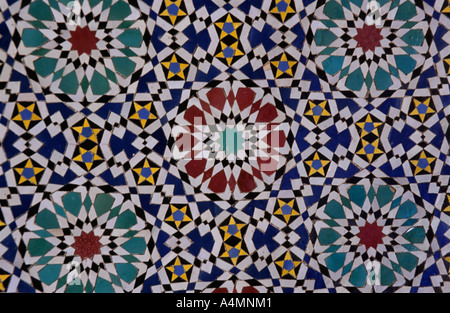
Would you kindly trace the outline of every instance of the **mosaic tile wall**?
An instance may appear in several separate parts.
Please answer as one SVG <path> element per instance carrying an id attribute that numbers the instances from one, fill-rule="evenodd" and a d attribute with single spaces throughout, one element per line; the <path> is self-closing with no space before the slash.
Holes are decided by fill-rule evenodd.
<path id="1" fill-rule="evenodd" d="M 196 0 L 0 0 L 0 292 L 277 292 L 450 292 L 450 157 L 449 148 L 450 94 L 450 6 L 448 0 Z"/>

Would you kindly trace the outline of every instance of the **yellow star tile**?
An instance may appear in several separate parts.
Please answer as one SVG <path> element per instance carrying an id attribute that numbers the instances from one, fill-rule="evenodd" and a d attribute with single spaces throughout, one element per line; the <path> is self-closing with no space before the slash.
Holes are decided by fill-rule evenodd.
<path id="1" fill-rule="evenodd" d="M 229 46 L 226 44 L 222 42 L 221 43 L 221 52 L 219 52 L 215 57 L 227 59 L 226 60 L 229 67 L 235 57 L 244 55 L 244 53 L 238 49 L 238 42 L 236 42 L 232 44 Z M 234 52 L 233 56 L 229 57 L 226 57 L 224 53 L 224 50 L 227 48 L 231 48 Z"/>
<path id="2" fill-rule="evenodd" d="M 141 168 L 137 168 L 132 170 L 135 172 L 139 175 L 138 185 L 146 181 L 154 185 L 155 183 L 153 175 L 158 171 L 159 171 L 159 168 L 155 167 L 150 167 L 149 161 L 147 160 L 145 160 L 144 166 Z M 151 173 L 148 177 L 145 175 L 143 175 L 143 171 L 147 169 L 147 170 L 150 169 Z"/>
<path id="3" fill-rule="evenodd" d="M 89 119 L 85 119 L 83 123 L 83 126 L 73 127 L 74 130 L 80 135 L 79 138 L 78 143 L 81 143 L 88 139 L 96 143 L 98 143 L 98 141 L 97 136 L 101 129 L 99 128 L 92 128 L 88 120 Z M 92 134 L 91 135 L 87 137 L 82 134 L 85 128 L 90 128 L 92 132 Z"/>
<path id="4" fill-rule="evenodd" d="M 83 162 L 88 170 L 90 170 L 93 165 L 94 160 L 95 161 L 102 160 L 102 158 L 97 154 L 98 150 L 98 146 L 96 146 L 90 150 L 85 149 L 80 147 L 80 154 L 74 158 L 74 160 L 79 162 Z M 93 154 L 92 155 L 92 162 L 86 162 L 83 160 L 83 156 L 87 153 Z"/>
<path id="5" fill-rule="evenodd" d="M 231 14 L 228 14 L 228 15 L 225 22 L 218 22 L 214 24 L 218 27 L 218 28 L 222 30 L 220 36 L 220 40 L 229 35 L 233 37 L 238 40 L 239 38 L 238 39 L 237 29 L 243 24 L 240 22 L 236 22 L 232 20 Z M 231 33 L 227 33 L 224 29 L 224 25 L 227 23 L 232 24 L 233 28 L 233 30 Z"/>
<path id="6" fill-rule="evenodd" d="M 283 277 L 287 275 L 294 277 L 292 278 L 296 278 L 295 271 L 296 268 L 300 265 L 301 261 L 294 261 L 289 251 L 285 254 L 284 260 L 276 261 L 275 264 L 279 266 L 282 270 L 282 272 L 281 276 Z M 289 268 L 285 268 L 285 266 L 291 267 Z"/>
<path id="7" fill-rule="evenodd" d="M 187 15 L 186 12 L 182 11 L 180 7 L 181 5 L 182 0 L 170 1 L 172 0 L 165 0 L 165 5 L 166 9 L 161 13 L 161 16 L 168 16 L 174 26 L 178 17 L 185 16 Z M 168 9 L 171 5 L 175 5 L 178 7 L 178 11 L 176 15 L 170 14 Z"/>
<path id="8" fill-rule="evenodd" d="M 134 106 L 136 113 L 131 116 L 130 119 L 132 119 L 139 120 L 143 128 L 145 128 L 148 121 L 149 120 L 153 120 L 157 118 L 154 114 L 150 112 L 152 106 L 152 102 L 150 102 L 147 104 L 142 106 L 135 102 L 134 101 Z M 149 115 L 147 119 L 141 119 L 139 113 L 142 110 L 144 110 L 148 111 Z"/>
<path id="9" fill-rule="evenodd" d="M 323 176 L 325 176 L 324 167 L 331 161 L 325 160 L 321 160 L 317 152 L 316 152 L 313 158 L 313 160 L 305 161 L 306 164 L 309 165 L 310 169 L 309 176 L 314 175 L 312 174 L 318 173 L 322 175 Z M 314 168 L 313 165 L 314 161 L 320 161 L 321 163 L 321 167 L 318 169 Z"/>
<path id="10" fill-rule="evenodd" d="M 3 226 L 7 225 L 4 223 L 4 222 L 0 220 L 0 227 Z"/>
<path id="11" fill-rule="evenodd" d="M 179 228 L 182 222 L 188 222 L 193 220 L 186 214 L 187 210 L 187 206 L 184 206 L 184 207 L 180 209 L 172 205 L 170 205 L 171 211 L 172 214 L 167 218 L 166 219 L 165 221 L 174 222 L 177 227 L 178 228 Z M 182 212 L 184 214 L 183 216 L 183 220 L 175 220 L 174 217 L 174 213 L 178 212 L 178 211 Z"/>
<path id="12" fill-rule="evenodd" d="M 308 116 L 313 116 L 314 121 L 316 125 L 317 125 L 320 119 L 320 117 L 325 116 L 331 116 L 330 112 L 327 111 L 325 107 L 326 107 L 327 102 L 326 100 L 318 104 L 313 103 L 315 102 L 309 101 L 310 108 L 311 109 L 304 114 Z M 315 115 L 313 110 L 317 107 L 317 106 L 321 108 L 322 110 L 320 115 Z"/>
<path id="13" fill-rule="evenodd" d="M 240 239 L 242 239 L 242 235 L 240 231 L 245 225 L 244 223 L 237 224 L 233 217 L 232 218 L 231 216 L 229 225 L 219 227 L 225 232 L 224 241 L 226 241 L 229 237 L 234 236 Z M 229 230 L 230 226 L 234 226 L 237 228 L 237 232 L 235 233 L 234 234 L 229 232 Z"/>
<path id="14" fill-rule="evenodd" d="M 274 8 L 270 11 L 270 13 L 275 14 L 280 14 L 281 17 L 283 22 L 285 21 L 286 17 L 289 13 L 295 13 L 294 9 L 290 6 L 291 0 L 276 0 L 276 4 Z M 287 7 L 285 11 L 280 11 L 278 7 L 278 4 L 281 2 L 285 2 L 287 5 Z"/>
<path id="15" fill-rule="evenodd" d="M 285 202 L 282 200 L 278 199 L 278 206 L 279 206 L 278 210 L 273 213 L 276 215 L 282 215 L 287 223 L 289 223 L 289 221 L 292 216 L 296 216 L 300 214 L 299 213 L 293 209 L 294 203 L 295 200 L 291 200 L 289 203 Z M 283 210 L 282 209 L 285 205 L 289 206 L 291 208 L 291 212 L 288 214 L 284 214 Z"/>
<path id="16" fill-rule="evenodd" d="M 356 125 L 362 129 L 362 133 L 361 136 L 363 137 L 368 134 L 371 133 L 372 133 L 378 137 L 379 137 L 378 128 L 383 123 L 377 122 L 378 123 L 373 122 L 372 117 L 369 115 L 368 115 L 365 122 L 356 123 Z M 365 127 L 367 123 L 372 123 L 373 125 L 373 130 L 369 131 L 366 130 Z"/>
<path id="17" fill-rule="evenodd" d="M 0 275 L 0 291 L 4 292 L 5 290 L 6 292 L 6 287 L 4 285 L 5 280 L 9 278 L 12 275 L 8 274 L 3 274 L 5 275 Z"/>
<path id="18" fill-rule="evenodd" d="M 28 181 L 36 185 L 37 185 L 36 175 L 44 170 L 43 168 L 38 167 L 34 167 L 30 158 L 27 162 L 24 168 L 17 168 L 15 169 L 19 175 L 21 175 L 19 182 L 20 185 L 26 181 Z M 27 178 L 24 175 L 25 170 L 27 170 L 30 169 L 33 171 L 33 176 Z"/>
<path id="19" fill-rule="evenodd" d="M 38 121 L 42 119 L 34 112 L 36 104 L 34 103 L 31 104 L 26 107 L 23 105 L 19 103 L 17 103 L 19 114 L 12 118 L 12 120 L 22 122 L 26 130 L 29 128 L 31 121 Z M 29 119 L 24 120 L 21 113 L 26 110 L 31 111 L 31 115 Z"/>
<path id="20" fill-rule="evenodd" d="M 178 278 L 180 278 L 184 280 L 184 281 L 188 281 L 187 273 L 189 270 L 193 265 L 189 264 L 182 264 L 179 258 L 180 257 L 177 257 L 174 264 L 170 266 L 167 267 L 167 268 L 172 274 L 171 280 L 172 282 Z M 182 274 L 176 273 L 180 266 L 183 270 L 183 272 Z"/>
<path id="21" fill-rule="evenodd" d="M 291 76 L 292 78 L 293 74 L 293 66 L 298 63 L 295 61 L 288 61 L 288 59 L 286 53 L 283 53 L 280 60 L 278 61 L 274 61 L 270 62 L 277 68 L 276 78 L 278 78 L 284 74 L 287 74 Z M 284 71 L 279 69 L 281 61 L 282 62 L 287 62 L 288 64 L 288 69 Z"/>
<path id="22" fill-rule="evenodd" d="M 371 163 L 375 155 L 379 154 L 383 154 L 383 151 L 379 149 L 379 139 L 378 139 L 371 143 L 363 139 L 362 138 L 362 143 L 363 147 L 356 153 L 359 155 L 366 155 L 369 160 Z M 374 148 L 374 149 L 373 153 L 367 153 L 365 149 L 368 145 L 372 145 Z"/>
<path id="23" fill-rule="evenodd" d="M 161 64 L 169 70 L 168 77 L 168 79 L 170 79 L 176 76 L 180 77 L 181 79 L 185 79 L 184 71 L 188 66 L 188 64 L 179 62 L 176 55 L 174 54 L 170 62 L 161 62 Z M 179 71 L 176 73 L 173 72 L 170 68 L 172 64 L 178 64 L 179 66 Z"/>
<path id="24" fill-rule="evenodd" d="M 431 173 L 432 169 L 431 170 L 431 165 L 436 159 L 437 158 L 427 157 L 424 151 L 422 151 L 420 156 L 418 160 L 411 160 L 410 162 L 415 166 L 416 166 L 415 174 L 413 175 L 416 175 L 422 171 L 423 170 L 429 173 Z M 420 160 L 426 160 L 428 164 L 429 165 L 425 168 L 418 167 L 420 166 L 419 165 Z"/>
<path id="25" fill-rule="evenodd" d="M 424 101 L 423 102 L 415 99 L 413 99 L 415 105 L 415 109 L 412 111 L 410 115 L 414 116 L 418 115 L 423 123 L 427 114 L 431 113 L 435 113 L 435 109 L 434 111 L 430 106 L 431 97 Z M 419 113 L 418 107 L 422 104 L 425 104 L 423 105 L 427 106 L 427 111 L 424 113 Z"/>
<path id="26" fill-rule="evenodd" d="M 236 265 L 239 257 L 242 256 L 248 255 L 242 248 L 242 242 L 240 242 L 234 246 L 224 243 L 225 248 L 225 252 L 220 256 L 223 257 L 227 257 L 231 259 L 234 265 Z M 239 250 L 237 256 L 233 256 L 230 254 L 233 249 Z"/>

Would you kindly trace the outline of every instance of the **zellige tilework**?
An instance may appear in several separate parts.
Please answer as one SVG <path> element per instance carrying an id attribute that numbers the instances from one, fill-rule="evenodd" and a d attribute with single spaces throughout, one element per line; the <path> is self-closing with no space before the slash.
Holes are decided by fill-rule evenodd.
<path id="1" fill-rule="evenodd" d="M 0 292 L 114 293 L 131 292 L 156 293 L 188 292 L 203 293 L 233 293 L 450 292 L 450 86 L 450 6 L 447 0 L 13 0 L 3 0 L 0 9 Z"/>

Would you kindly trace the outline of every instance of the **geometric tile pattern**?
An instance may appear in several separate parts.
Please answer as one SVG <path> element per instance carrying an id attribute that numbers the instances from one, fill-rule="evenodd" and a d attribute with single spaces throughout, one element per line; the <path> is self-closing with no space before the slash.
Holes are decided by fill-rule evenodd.
<path id="1" fill-rule="evenodd" d="M 378 9 L 380 13 L 381 25 L 368 25 L 367 20 L 371 15 L 370 6 L 364 5 L 361 1 L 347 2 L 333 1 L 318 3 L 314 13 L 318 20 L 311 23 L 313 38 L 311 42 L 317 68 L 327 77 L 327 81 L 339 90 L 352 92 L 359 97 L 370 96 L 374 98 L 381 96 L 385 90 L 398 90 L 404 83 L 406 89 L 414 89 L 417 82 L 417 78 L 421 72 L 432 64 L 430 60 L 437 52 L 435 48 L 430 46 L 434 26 L 428 26 L 425 10 L 410 0 L 393 2 L 385 1 L 378 1 Z"/>
<path id="2" fill-rule="evenodd" d="M 115 95 L 119 93 L 121 87 L 127 88 L 136 81 L 145 63 L 145 56 L 147 52 L 147 46 L 144 40 L 144 36 L 149 36 L 145 18 L 138 8 L 123 1 L 84 1 L 80 4 L 79 21 L 75 24 L 67 24 L 67 12 L 70 12 L 69 2 L 54 3 L 42 0 L 30 4 L 21 9 L 18 22 L 14 32 L 21 41 L 16 42 L 18 49 L 18 58 L 24 63 L 27 68 L 35 73 L 34 77 L 39 85 L 63 100 L 73 99 L 79 102 L 86 101 L 93 102 L 105 95 Z"/>
<path id="3" fill-rule="evenodd" d="M 366 183 L 340 188 L 344 194 L 330 193 L 326 204 L 317 211 L 318 219 L 314 227 L 317 240 L 314 246 L 314 251 L 318 256 L 317 260 L 326 275 L 333 280 L 338 279 L 343 286 L 363 288 L 366 292 L 372 290 L 382 292 L 389 288 L 393 291 L 399 287 L 408 292 L 408 286 L 416 280 L 420 280 L 422 273 L 419 269 L 426 266 L 428 259 L 426 251 L 431 251 L 430 243 L 427 238 L 427 232 L 431 233 L 429 217 L 433 212 L 427 212 L 425 208 L 420 208 L 412 193 L 397 190 L 388 185 L 370 186 Z M 368 274 L 366 270 L 368 262 L 375 260 L 380 261 L 380 280 L 379 285 L 371 286 L 366 283 Z"/>
<path id="4" fill-rule="evenodd" d="M 0 292 L 168 292 L 227 293 L 352 292 L 450 292 L 450 32 L 450 9 L 447 0 L 400 1 L 338 0 L 129 0 L 30 1 L 12 0 L 0 4 Z"/>

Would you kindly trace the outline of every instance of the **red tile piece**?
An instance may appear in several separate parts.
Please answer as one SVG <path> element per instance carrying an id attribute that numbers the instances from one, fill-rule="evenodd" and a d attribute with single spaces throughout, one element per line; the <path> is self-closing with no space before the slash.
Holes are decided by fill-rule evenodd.
<path id="1" fill-rule="evenodd" d="M 250 192 L 256 188 L 257 186 L 253 177 L 253 175 L 252 175 L 247 172 L 243 170 L 241 170 L 237 183 L 240 191 L 244 193 L 246 192 Z"/>
<path id="2" fill-rule="evenodd" d="M 265 105 L 259 110 L 256 122 L 264 122 L 268 123 L 272 121 L 278 116 L 276 108 L 271 104 L 269 104 L 269 103 Z"/>
<path id="3" fill-rule="evenodd" d="M 353 38 L 358 42 L 358 46 L 362 48 L 363 48 L 364 53 L 365 52 L 369 50 L 374 51 L 375 47 L 379 47 L 380 46 L 380 42 L 383 38 L 380 33 L 381 33 L 381 29 L 376 28 L 375 25 L 367 26 L 369 25 L 365 25 L 361 28 L 357 29 L 358 34 Z"/>
<path id="4" fill-rule="evenodd" d="M 206 159 L 202 159 L 200 160 L 192 160 L 186 164 L 186 170 L 188 174 L 189 175 L 194 178 L 196 178 L 201 175 L 204 171 L 206 166 L 207 161 Z"/>
<path id="5" fill-rule="evenodd" d="M 91 54 L 91 51 L 97 49 L 97 45 L 98 39 L 95 35 L 96 33 L 95 31 L 91 31 L 88 26 L 83 27 L 85 28 L 77 27 L 74 31 L 70 31 L 71 37 L 68 42 L 71 42 L 73 50 L 77 50 L 79 55 L 85 53 L 89 55 Z"/>
<path id="6" fill-rule="evenodd" d="M 382 240 L 385 235 L 382 232 L 383 227 L 379 226 L 375 223 L 372 224 L 366 223 L 365 226 L 359 228 L 360 232 L 356 235 L 360 238 L 360 244 L 366 245 L 365 246 L 367 250 L 371 247 L 372 247 L 376 249 L 378 244 L 382 244 L 383 242 Z"/>
<path id="7" fill-rule="evenodd" d="M 216 193 L 223 193 L 226 189 L 227 183 L 227 179 L 225 174 L 224 171 L 220 171 L 220 172 L 213 176 L 210 181 L 208 188 L 212 191 Z"/>
<path id="8" fill-rule="evenodd" d="M 237 93 L 236 98 L 236 100 L 238 104 L 240 110 L 243 110 L 252 105 L 255 98 L 255 92 L 249 88 L 240 88 Z"/>
<path id="9" fill-rule="evenodd" d="M 201 124 L 199 125 L 206 125 L 206 120 L 203 113 L 199 108 L 195 106 L 190 106 L 186 111 L 184 116 L 185 120 L 192 124 L 193 125 L 197 125 L 195 118 L 201 118 Z"/>
<path id="10" fill-rule="evenodd" d="M 100 248 L 103 246 L 100 242 L 100 237 L 96 236 L 91 232 L 88 234 L 83 232 L 80 236 L 74 238 L 76 242 L 72 246 L 75 250 L 75 255 L 80 256 L 83 260 L 87 258 L 92 259 L 95 254 L 100 254 Z"/>
<path id="11" fill-rule="evenodd" d="M 226 96 L 224 90 L 220 88 L 215 88 L 210 91 L 209 91 L 207 95 L 209 102 L 210 105 L 216 108 L 221 111 L 223 110 L 226 100 Z"/>

